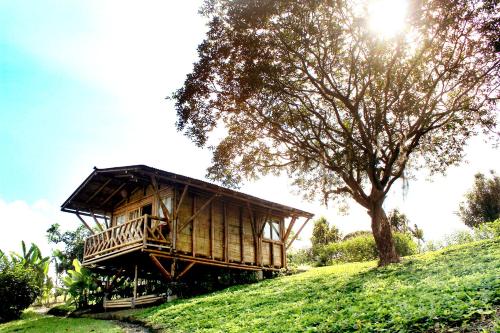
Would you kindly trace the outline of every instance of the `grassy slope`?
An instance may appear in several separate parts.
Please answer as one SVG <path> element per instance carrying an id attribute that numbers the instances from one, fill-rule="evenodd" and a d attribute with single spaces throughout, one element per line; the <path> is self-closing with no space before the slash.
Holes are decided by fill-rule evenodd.
<path id="1" fill-rule="evenodd" d="M 0 325 L 0 332 L 4 333 L 11 332 L 47 333 L 64 332 L 80 333 L 97 332 L 117 333 L 123 331 L 119 326 L 112 322 L 85 318 L 68 318 L 40 315 L 33 312 L 25 312 L 21 319 L 5 323 Z"/>
<path id="2" fill-rule="evenodd" d="M 335 332 L 364 331 L 401 331 L 405 332 L 440 331 L 439 327 L 476 327 L 480 321 L 489 323 L 489 331 L 500 329 L 497 309 L 500 303 L 500 239 L 452 247 L 440 251 L 408 258 L 402 264 L 376 269 L 374 263 L 358 263 L 318 268 L 302 274 L 269 280 L 253 285 L 233 287 L 217 293 L 191 299 L 177 301 L 141 311 L 135 314 L 136 318 L 168 332 L 217 331 L 232 332 L 297 332 L 312 331 Z"/>

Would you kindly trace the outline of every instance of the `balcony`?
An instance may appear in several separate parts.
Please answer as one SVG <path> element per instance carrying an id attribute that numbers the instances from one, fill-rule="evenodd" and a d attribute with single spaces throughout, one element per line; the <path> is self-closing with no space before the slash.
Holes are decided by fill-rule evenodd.
<path id="1" fill-rule="evenodd" d="M 166 226 L 165 219 L 146 214 L 123 224 L 109 228 L 102 232 L 93 235 L 85 239 L 83 264 L 89 264 L 138 250 L 147 246 L 153 246 L 166 249 L 170 248 L 171 241 L 164 231 L 164 226 Z"/>

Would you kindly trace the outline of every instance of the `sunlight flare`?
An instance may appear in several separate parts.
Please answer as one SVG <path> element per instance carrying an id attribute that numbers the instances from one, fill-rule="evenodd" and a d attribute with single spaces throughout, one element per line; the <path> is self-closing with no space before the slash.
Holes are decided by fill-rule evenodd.
<path id="1" fill-rule="evenodd" d="M 391 38 L 395 36 L 403 30 L 405 26 L 405 21 L 407 13 L 407 9 L 408 5 L 407 0 L 370 0 L 368 3 L 368 23 L 371 30 L 382 38 Z"/>

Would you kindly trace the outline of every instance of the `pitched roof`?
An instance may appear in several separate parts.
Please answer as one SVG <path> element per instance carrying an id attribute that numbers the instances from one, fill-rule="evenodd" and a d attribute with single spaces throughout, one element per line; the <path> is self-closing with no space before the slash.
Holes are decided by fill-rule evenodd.
<path id="1" fill-rule="evenodd" d="M 311 218 L 314 214 L 291 207 L 266 200 L 240 192 L 226 188 L 204 181 L 161 170 L 144 165 L 127 166 L 102 169 L 96 168 L 62 205 L 61 210 L 67 212 L 78 212 L 83 215 L 95 214 L 97 216 L 109 215 L 117 205 L 124 201 L 122 193 L 124 190 L 128 193 L 151 184 L 151 177 L 156 177 L 160 182 L 167 183 L 187 185 L 203 192 L 216 193 L 222 197 L 226 197 L 232 200 L 242 202 L 249 203 L 254 207 L 270 210 L 289 216 L 299 216 Z"/>

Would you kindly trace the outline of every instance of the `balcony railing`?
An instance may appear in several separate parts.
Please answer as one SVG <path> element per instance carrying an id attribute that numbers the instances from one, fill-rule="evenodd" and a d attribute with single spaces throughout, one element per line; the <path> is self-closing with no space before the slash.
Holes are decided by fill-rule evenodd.
<path id="1" fill-rule="evenodd" d="M 150 244 L 166 246 L 170 244 L 170 240 L 162 233 L 162 223 L 164 219 L 148 215 L 144 215 L 117 226 L 112 227 L 100 233 L 90 236 L 85 240 L 84 253 L 84 263 L 99 257 L 108 256 L 112 254 L 135 249 Z"/>

